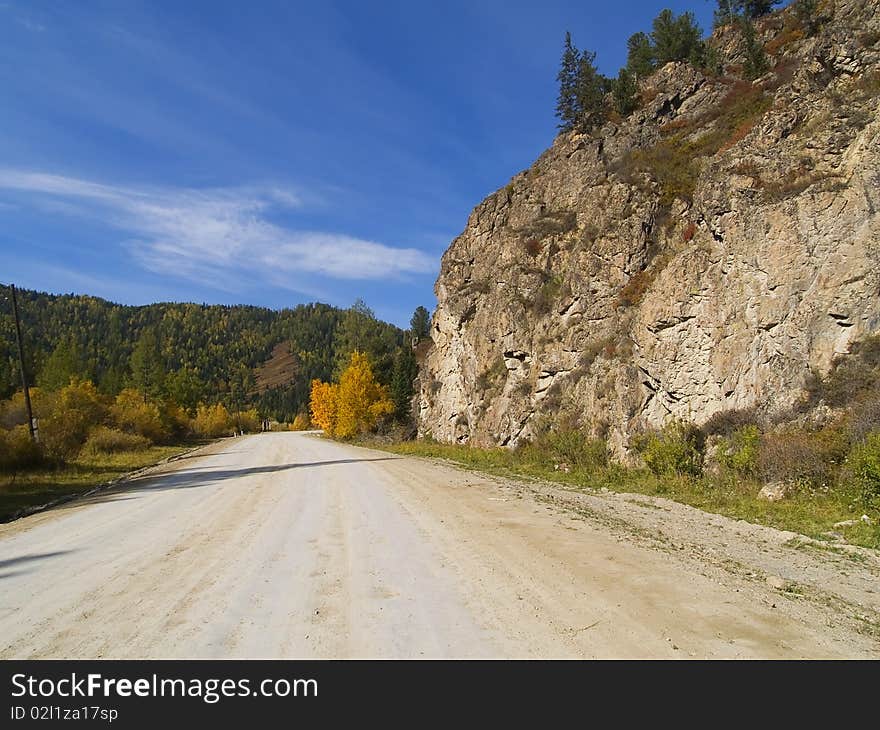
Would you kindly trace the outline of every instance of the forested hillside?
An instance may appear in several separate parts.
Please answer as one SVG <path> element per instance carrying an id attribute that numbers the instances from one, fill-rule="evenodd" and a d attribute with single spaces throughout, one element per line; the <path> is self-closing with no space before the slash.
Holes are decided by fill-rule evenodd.
<path id="1" fill-rule="evenodd" d="M 79 295 L 53 295 L 19 289 L 18 294 L 28 372 L 32 383 L 52 391 L 68 383 L 71 375 L 92 381 L 104 394 L 115 395 L 127 386 L 168 396 L 185 408 L 192 409 L 200 402 L 225 402 L 228 407 L 256 406 L 262 415 L 287 421 L 306 409 L 311 379 L 330 380 L 355 348 L 369 353 L 379 381 L 390 386 L 395 354 L 405 341 L 403 330 L 377 319 L 361 301 L 347 311 L 318 303 L 278 311 L 251 306 L 225 306 L 184 303 L 162 303 L 136 307 L 115 304 L 95 297 Z M 9 398 L 20 386 L 11 303 L 6 299 L 0 307 L 0 398 Z M 281 342 L 287 345 L 294 359 L 293 381 L 267 390 L 258 388 L 254 372 Z"/>

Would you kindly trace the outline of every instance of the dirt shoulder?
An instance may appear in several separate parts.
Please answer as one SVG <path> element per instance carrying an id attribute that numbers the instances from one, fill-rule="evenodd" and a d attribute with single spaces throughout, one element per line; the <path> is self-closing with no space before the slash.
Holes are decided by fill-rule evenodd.
<path id="1" fill-rule="evenodd" d="M 445 469 L 455 480 L 492 490 L 497 495 L 486 499 L 536 503 L 564 518 L 578 520 L 591 529 L 601 531 L 622 542 L 662 554 L 685 575 L 699 575 L 732 592 L 752 596 L 755 602 L 806 625 L 821 626 L 830 634 L 859 636 L 856 642 L 870 648 L 868 654 L 880 656 L 880 553 L 872 549 L 819 541 L 794 533 L 713 514 L 665 498 L 607 491 L 577 491 L 552 483 L 487 475 L 435 458 L 409 456 L 405 462 L 390 462 L 388 469 L 401 469 L 405 463 L 422 463 L 430 469 Z"/>
<path id="2" fill-rule="evenodd" d="M 64 506 L 67 510 L 87 506 L 106 495 L 127 489 L 141 480 L 163 475 L 178 470 L 189 459 L 195 459 L 215 453 L 222 448 L 227 439 L 220 439 L 208 444 L 186 448 L 155 463 L 135 469 L 109 480 L 99 480 L 77 487 L 54 498 L 47 490 L 47 502 L 30 507 L 6 521 L 2 534 L 9 534 L 14 531 L 27 528 L 54 518 L 61 514 L 56 508 Z"/>

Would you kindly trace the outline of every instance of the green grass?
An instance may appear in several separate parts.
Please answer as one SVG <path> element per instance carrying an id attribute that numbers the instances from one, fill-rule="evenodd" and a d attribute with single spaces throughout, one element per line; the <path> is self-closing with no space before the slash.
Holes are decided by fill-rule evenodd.
<path id="1" fill-rule="evenodd" d="M 193 444 L 183 445 L 155 446 L 135 451 L 110 454 L 84 455 L 61 467 L 33 469 L 13 474 L 0 474 L 0 521 L 6 521 L 20 510 L 42 505 L 60 498 L 81 494 L 101 484 L 118 478 L 128 473 L 153 464 L 192 448 Z"/>
<path id="2" fill-rule="evenodd" d="M 761 485 L 753 481 L 729 478 L 689 477 L 659 477 L 645 470 L 626 468 L 612 464 L 602 468 L 581 468 L 573 464 L 569 473 L 554 469 L 554 465 L 562 460 L 533 447 L 512 451 L 500 448 L 480 448 L 429 441 L 419 441 L 384 445 L 368 445 L 398 454 L 446 459 L 468 468 L 500 476 L 539 479 L 558 483 L 574 490 L 598 490 L 604 488 L 613 491 L 663 497 L 713 513 L 794 532 L 818 539 L 826 539 L 822 534 L 832 530 L 843 535 L 850 544 L 880 549 L 880 508 L 866 509 L 853 495 L 845 492 L 812 493 L 804 491 L 775 503 L 756 498 Z M 857 518 L 868 513 L 872 524 L 859 523 L 850 527 L 832 528 L 835 523 Z"/>

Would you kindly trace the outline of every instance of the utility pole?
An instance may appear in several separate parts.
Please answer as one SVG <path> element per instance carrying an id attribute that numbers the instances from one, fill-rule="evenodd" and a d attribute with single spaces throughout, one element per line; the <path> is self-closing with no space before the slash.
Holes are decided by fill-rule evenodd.
<path id="1" fill-rule="evenodd" d="M 14 285 L 10 284 L 17 340 L 21 379 L 28 421 L 29 432 L 32 440 L 35 442 L 37 440 L 26 372 L 19 314 L 17 303 L 16 291 Z"/>

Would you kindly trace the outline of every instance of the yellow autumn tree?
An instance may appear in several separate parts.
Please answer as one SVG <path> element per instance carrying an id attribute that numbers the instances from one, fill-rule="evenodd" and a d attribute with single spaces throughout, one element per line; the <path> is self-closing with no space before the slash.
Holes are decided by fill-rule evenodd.
<path id="1" fill-rule="evenodd" d="M 193 430 L 197 435 L 207 438 L 215 438 L 230 434 L 234 426 L 233 418 L 223 404 L 207 405 L 202 403 L 198 405 L 196 415 L 193 421 Z"/>
<path id="2" fill-rule="evenodd" d="M 310 409 L 312 422 L 325 431 L 327 435 L 333 436 L 335 431 L 336 411 L 336 395 L 338 386 L 315 379 L 311 383 Z"/>
<path id="3" fill-rule="evenodd" d="M 347 439 L 374 428 L 381 417 L 393 413 L 394 405 L 387 389 L 376 381 L 367 354 L 356 351 L 351 354 L 350 364 L 341 374 L 338 385 L 335 435 L 340 438 Z"/>
<path id="4" fill-rule="evenodd" d="M 72 377 L 67 385 L 55 393 L 45 393 L 36 388 L 32 394 L 34 410 L 39 422 L 39 433 L 44 450 L 49 456 L 63 461 L 75 457 L 85 441 L 91 428 L 103 422 L 106 415 L 106 400 L 97 390 L 92 382 Z"/>
<path id="5" fill-rule="evenodd" d="M 168 437 L 168 431 L 165 426 L 159 406 L 154 401 L 145 401 L 144 396 L 135 389 L 127 388 L 118 394 L 111 409 L 112 420 L 117 427 L 123 431 L 143 436 L 157 443 Z"/>
<path id="6" fill-rule="evenodd" d="M 330 384 L 315 380 L 312 384 L 310 406 L 313 422 L 320 426 L 330 436 L 347 439 L 375 428 L 380 418 L 394 412 L 394 405 L 387 388 L 377 382 L 366 354 L 356 351 L 351 356 L 349 364 L 340 376 L 338 384 Z"/>

